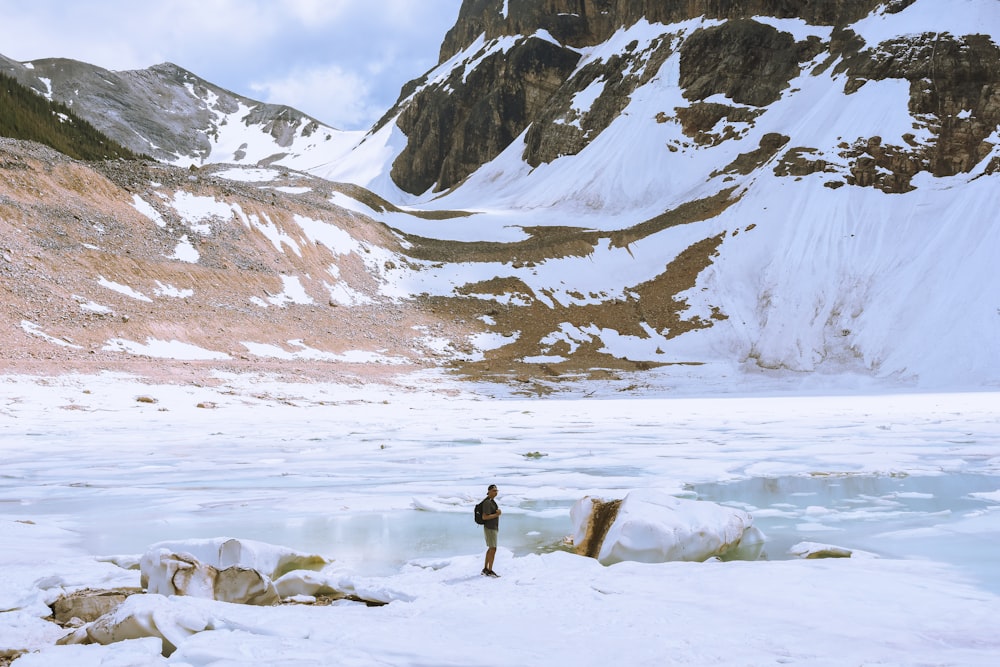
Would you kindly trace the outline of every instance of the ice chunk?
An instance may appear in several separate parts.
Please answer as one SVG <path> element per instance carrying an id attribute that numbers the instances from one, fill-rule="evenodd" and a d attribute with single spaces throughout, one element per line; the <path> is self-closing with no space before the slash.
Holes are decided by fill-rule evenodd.
<path id="1" fill-rule="evenodd" d="M 623 561 L 654 562 L 679 561 L 703 561 L 715 556 L 723 556 L 739 548 L 744 537 L 758 547 L 762 544 L 762 535 L 752 528 L 752 517 L 747 512 L 710 502 L 681 499 L 656 490 L 638 490 L 630 492 L 623 500 L 606 501 L 588 496 L 577 502 L 570 511 L 574 529 L 573 540 L 578 552 L 595 558 L 605 565 Z"/>
<path id="2" fill-rule="evenodd" d="M 299 569 L 318 570 L 330 563 L 329 559 L 319 555 L 302 553 L 286 547 L 252 540 L 223 537 L 160 542 L 150 546 L 149 552 L 164 549 L 178 553 L 189 553 L 203 563 L 221 569 L 233 566 L 238 566 L 255 569 L 274 579 L 288 572 Z"/>
<path id="3" fill-rule="evenodd" d="M 321 556 L 301 553 L 284 547 L 253 541 L 228 538 L 213 539 L 157 543 L 151 547 L 140 560 L 141 582 L 149 593 L 168 595 L 186 595 L 236 603 L 265 605 L 276 603 L 280 598 L 273 581 L 286 573 L 298 570 L 320 570 L 331 561 Z"/>

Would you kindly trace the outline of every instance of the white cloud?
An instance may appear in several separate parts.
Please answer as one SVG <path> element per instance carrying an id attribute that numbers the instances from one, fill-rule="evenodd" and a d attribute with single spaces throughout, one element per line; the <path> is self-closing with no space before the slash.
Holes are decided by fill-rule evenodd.
<path id="1" fill-rule="evenodd" d="M 370 6 L 370 0 L 289 0 L 282 5 L 284 10 L 306 25 L 320 25 L 329 23 L 341 17 L 354 6 L 365 5 Z"/>
<path id="2" fill-rule="evenodd" d="M 309 114 L 326 123 L 339 127 L 354 127 L 372 124 L 385 110 L 372 100 L 372 92 L 369 80 L 357 73 L 348 71 L 337 65 L 328 64 L 314 67 L 297 69 L 287 72 L 282 77 L 250 83 L 250 87 L 254 94 L 266 102 L 289 105 Z"/>

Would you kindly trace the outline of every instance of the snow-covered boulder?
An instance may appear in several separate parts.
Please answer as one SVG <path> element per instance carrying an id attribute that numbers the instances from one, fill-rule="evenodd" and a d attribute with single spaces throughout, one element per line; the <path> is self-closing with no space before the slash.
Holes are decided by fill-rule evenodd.
<path id="1" fill-rule="evenodd" d="M 141 583 L 148 593 L 166 595 L 186 595 L 236 603 L 266 605 L 278 602 L 281 598 L 273 581 L 288 573 L 297 570 L 320 570 L 331 561 L 321 556 L 301 553 L 284 547 L 255 541 L 226 538 L 212 539 L 156 543 L 144 554 L 140 562 Z"/>
<path id="2" fill-rule="evenodd" d="M 60 640 L 60 645 L 93 644 L 107 645 L 138 639 L 153 638 L 158 639 L 157 650 L 167 657 L 186 639 L 196 633 L 214 629 L 217 621 L 210 614 L 171 604 L 170 600 L 159 595 L 135 595 L 129 597 L 113 611 L 75 630 Z"/>
<path id="3" fill-rule="evenodd" d="M 636 490 L 627 494 L 623 500 L 605 500 L 587 496 L 576 503 L 570 511 L 574 530 L 573 541 L 578 553 L 593 557 L 605 565 L 623 561 L 654 562 L 679 561 L 703 561 L 716 556 L 732 556 L 742 549 L 741 557 L 757 557 L 763 545 L 763 535 L 752 524 L 752 517 L 747 512 L 710 502 L 682 499 L 656 490 Z"/>

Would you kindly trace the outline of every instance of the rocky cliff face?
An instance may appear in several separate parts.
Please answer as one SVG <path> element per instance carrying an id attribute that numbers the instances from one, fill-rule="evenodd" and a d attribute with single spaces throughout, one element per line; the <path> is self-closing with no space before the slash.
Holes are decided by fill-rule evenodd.
<path id="1" fill-rule="evenodd" d="M 412 139 L 392 169 L 393 181 L 411 193 L 422 193 L 436 184 L 443 188 L 455 184 L 505 148 L 531 123 L 545 113 L 551 99 L 572 72 L 580 55 L 543 39 L 529 38 L 510 52 L 486 56 L 468 76 L 462 69 L 454 69 L 444 82 L 424 89 L 402 109 L 396 124 Z"/>
<path id="2" fill-rule="evenodd" d="M 848 149 L 847 153 L 855 157 L 854 182 L 861 185 L 874 185 L 886 191 L 898 192 L 908 189 L 910 177 L 923 170 L 937 176 L 948 176 L 968 172 L 991 152 L 993 145 L 989 140 L 1000 123 L 1000 48 L 985 35 L 954 36 L 946 33 L 924 33 L 907 39 L 900 39 L 847 51 L 836 69 L 849 75 L 847 90 L 856 90 L 869 81 L 896 79 L 907 81 L 910 89 L 909 111 L 924 123 L 935 138 L 927 145 L 883 146 L 877 137 L 872 137 L 867 146 Z M 995 161 L 989 168 L 990 174 L 1000 167 Z"/>
<path id="3" fill-rule="evenodd" d="M 907 9 L 914 1 L 844 0 L 838 2 L 732 1 L 553 0 L 546 2 L 519 0 L 467 0 L 442 46 L 441 57 L 448 74 L 416 82 L 398 107 L 398 126 L 411 138 L 391 170 L 394 181 L 410 193 L 448 190 L 510 146 L 525 131 L 524 161 L 533 167 L 581 151 L 619 117 L 635 91 L 656 78 L 672 76 L 663 65 L 674 53 L 680 56 L 679 87 L 686 102 L 661 109 L 660 122 L 679 122 L 698 145 L 715 145 L 738 136 L 735 126 L 748 123 L 789 91 L 790 81 L 805 73 L 818 76 L 830 69 L 847 77 L 845 92 L 857 91 L 866 81 L 907 80 L 910 86 L 909 110 L 932 137 L 897 145 L 886 144 L 878 135 L 855 138 L 836 147 L 839 158 L 849 162 L 848 177 L 830 184 L 873 186 L 890 193 L 907 191 L 915 174 L 926 171 L 938 177 L 968 171 L 990 152 L 989 138 L 998 124 L 997 99 L 1000 82 L 1000 51 L 987 36 L 928 33 L 867 45 L 849 26 L 877 10 L 887 15 Z M 802 156 L 833 147 L 799 145 L 793 136 L 781 160 L 789 174 L 826 170 L 829 160 L 805 160 Z M 774 19 L 799 19 L 810 25 L 828 26 L 826 40 L 816 35 L 797 37 Z M 642 44 L 634 40 L 617 45 L 613 35 L 644 21 L 658 36 Z M 600 56 L 582 58 L 598 49 Z"/>
<path id="4" fill-rule="evenodd" d="M 442 62 L 469 46 L 482 34 L 487 41 L 506 36 L 529 35 L 541 30 L 547 31 L 560 43 L 573 48 L 593 46 L 609 39 L 616 30 L 644 20 L 654 23 L 673 24 L 699 17 L 714 19 L 738 19 L 761 15 L 782 18 L 799 18 L 813 24 L 840 25 L 859 20 L 881 5 L 889 4 L 891 10 L 896 11 L 912 4 L 913 0 L 896 0 L 887 4 L 882 0 L 833 0 L 809 1 L 787 0 L 545 0 L 466 0 L 462 5 L 457 23 L 447 34 L 441 48 Z"/>

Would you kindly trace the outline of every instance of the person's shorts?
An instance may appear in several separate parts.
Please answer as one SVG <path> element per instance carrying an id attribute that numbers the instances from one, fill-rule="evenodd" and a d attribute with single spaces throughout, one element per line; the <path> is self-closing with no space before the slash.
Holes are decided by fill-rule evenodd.
<path id="1" fill-rule="evenodd" d="M 498 529 L 494 529 L 484 528 L 484 533 L 486 544 L 488 548 L 496 548 L 498 543 Z"/>

